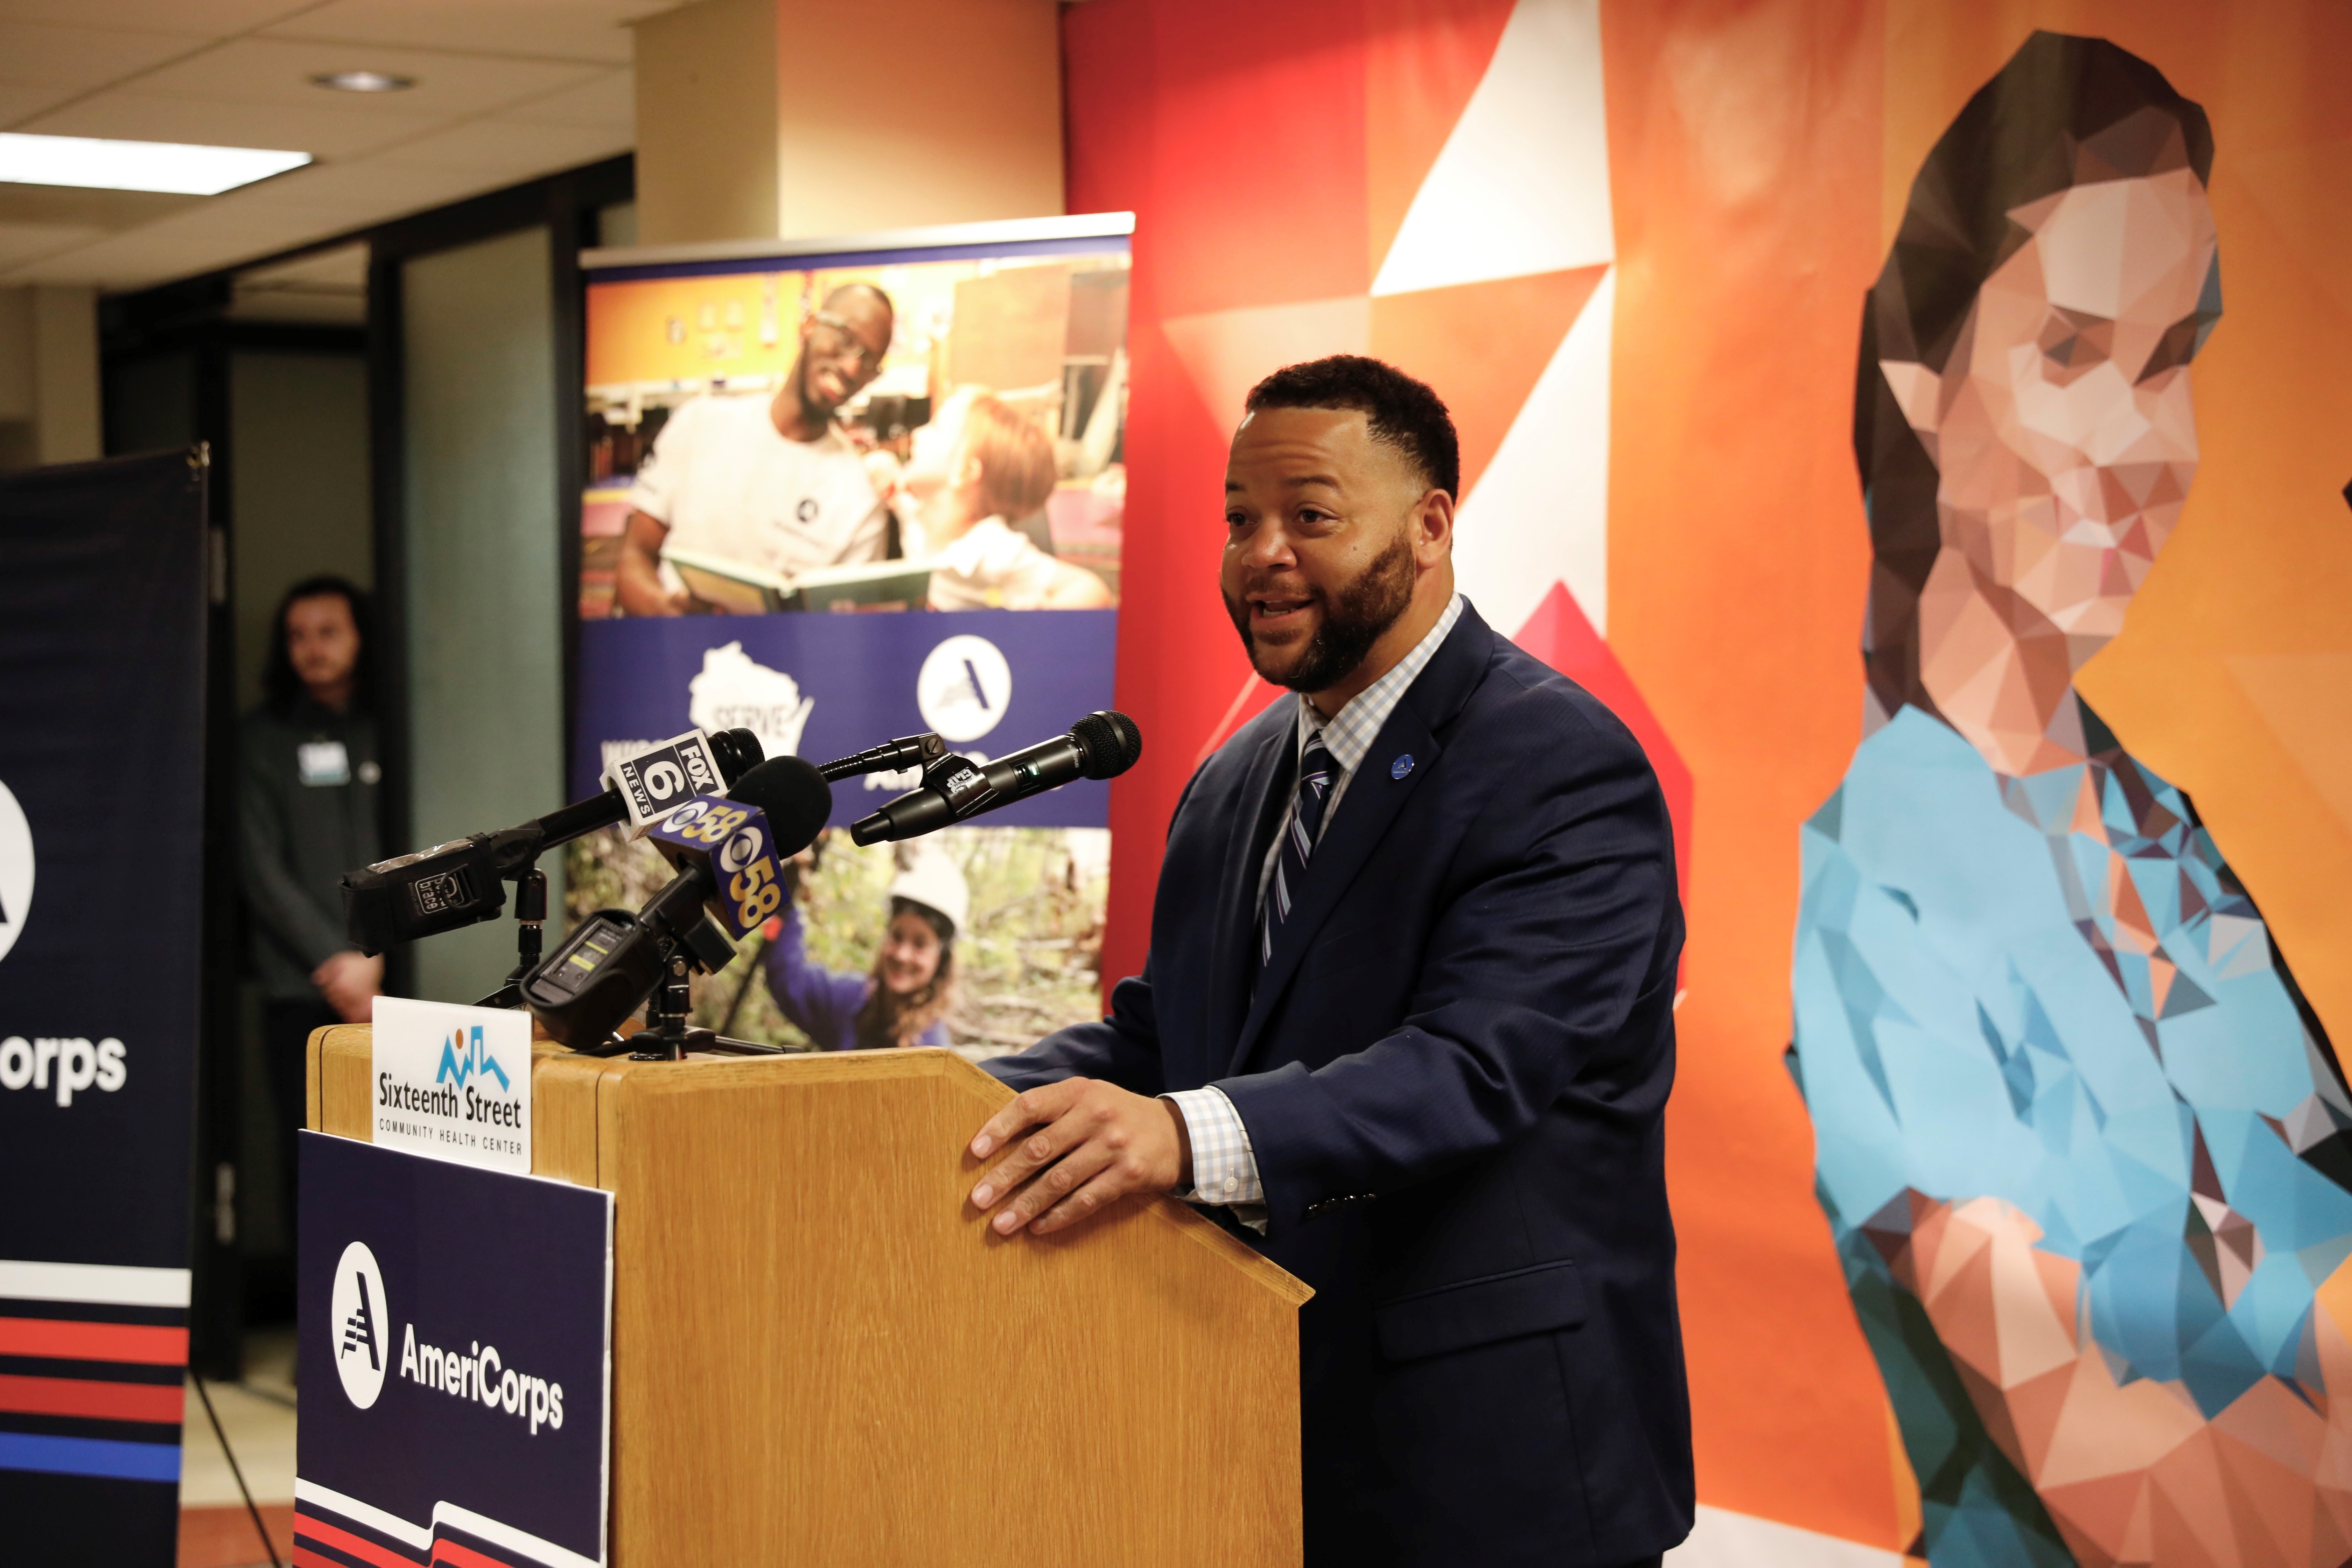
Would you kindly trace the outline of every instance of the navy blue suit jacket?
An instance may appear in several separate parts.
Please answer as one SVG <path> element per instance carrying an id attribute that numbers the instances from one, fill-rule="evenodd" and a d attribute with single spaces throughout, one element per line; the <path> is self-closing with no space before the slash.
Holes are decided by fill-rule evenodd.
<path id="1" fill-rule="evenodd" d="M 1015 1089 L 1084 1075 L 1150 1094 L 1215 1084 L 1241 1112 L 1265 1188 L 1268 1231 L 1247 1238 L 1317 1290 L 1300 1315 L 1307 1541 L 1309 1563 L 1618 1564 L 1664 1550 L 1688 1531 L 1695 1493 L 1663 1152 L 1663 1114 L 1674 1070 L 1673 1002 L 1683 933 L 1667 809 L 1640 744 L 1592 696 L 1518 649 L 1468 610 L 1394 710 L 1326 826 L 1263 971 L 1254 929 L 1260 868 L 1294 784 L 1296 705 L 1279 701 L 1209 758 L 1187 786 L 1171 823 L 1144 973 L 1116 986 L 1110 1016 L 987 1065 Z"/>

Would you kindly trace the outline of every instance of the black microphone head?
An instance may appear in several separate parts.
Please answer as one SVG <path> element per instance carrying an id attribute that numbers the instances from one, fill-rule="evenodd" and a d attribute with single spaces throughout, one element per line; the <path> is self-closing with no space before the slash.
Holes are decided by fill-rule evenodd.
<path id="1" fill-rule="evenodd" d="M 763 748 L 756 734 L 748 728 L 732 728 L 708 736 L 709 746 L 730 787 L 764 760 Z"/>
<path id="2" fill-rule="evenodd" d="M 1078 721 L 1069 732 L 1084 755 L 1082 777 L 1104 781 L 1124 773 L 1139 760 L 1143 747 L 1139 728 L 1131 718 L 1114 710 L 1097 710 Z"/>
<path id="3" fill-rule="evenodd" d="M 761 762 L 750 769 L 730 787 L 729 798 L 758 808 L 765 815 L 775 838 L 774 851 L 779 861 L 805 848 L 826 825 L 833 804 L 830 788 L 816 766 L 798 757 L 785 756 Z"/>

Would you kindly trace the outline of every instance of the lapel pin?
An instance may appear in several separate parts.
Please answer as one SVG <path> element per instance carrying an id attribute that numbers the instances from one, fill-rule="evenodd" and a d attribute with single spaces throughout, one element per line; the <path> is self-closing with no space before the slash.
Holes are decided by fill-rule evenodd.
<path id="1" fill-rule="evenodd" d="M 1395 780 L 1402 780 L 1411 773 L 1414 764 L 1414 760 L 1409 752 L 1398 756 L 1393 762 L 1390 770 L 1391 778 Z"/>

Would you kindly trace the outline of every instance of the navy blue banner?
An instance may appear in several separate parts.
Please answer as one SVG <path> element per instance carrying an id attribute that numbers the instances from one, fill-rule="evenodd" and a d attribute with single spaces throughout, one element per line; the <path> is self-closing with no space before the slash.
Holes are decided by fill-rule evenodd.
<path id="1" fill-rule="evenodd" d="M 10 1563 L 171 1563 L 175 1550 L 182 1407 L 190 1294 L 190 1171 L 200 961 L 207 539 L 203 465 L 191 451 L 0 475 L 0 1555 Z"/>
<path id="2" fill-rule="evenodd" d="M 984 611 L 784 615 L 594 620 L 582 625 L 579 709 L 571 793 L 583 796 L 598 789 L 607 746 L 661 740 L 686 728 L 751 728 L 771 756 L 790 752 L 818 763 L 854 752 L 897 736 L 936 730 L 957 752 L 998 757 L 1065 731 L 1087 712 L 1112 706 L 1117 611 Z M 991 826 L 1102 827 L 1108 825 L 1108 784 L 1082 781 L 986 816 Z M 834 822 L 844 826 L 917 782 L 877 776 L 837 784 Z"/>
<path id="3" fill-rule="evenodd" d="M 606 1479 L 612 1196 L 603 1191 L 436 1160 L 309 1131 L 301 1133 L 298 1375 L 304 1400 L 298 1435 L 297 1538 L 365 1560 L 351 1542 L 423 1564 L 439 1542 L 455 1542 L 489 1561 L 570 1568 L 604 1560 Z"/>

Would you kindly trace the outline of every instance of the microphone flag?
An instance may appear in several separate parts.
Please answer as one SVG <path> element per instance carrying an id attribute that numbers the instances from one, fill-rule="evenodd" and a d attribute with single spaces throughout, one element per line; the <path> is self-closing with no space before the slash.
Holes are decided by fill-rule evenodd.
<path id="1" fill-rule="evenodd" d="M 723 926 L 739 941 L 757 931 L 782 905 L 783 892 L 775 844 L 765 813 L 751 804 L 702 795 L 676 807 L 649 828 L 648 836 L 677 869 L 705 868 L 713 889 L 707 897 Z"/>
<path id="2" fill-rule="evenodd" d="M 699 727 L 616 760 L 601 782 L 618 793 L 627 811 L 632 837 L 641 837 L 689 797 L 719 794 L 723 787 L 719 765 L 704 731 Z"/>

